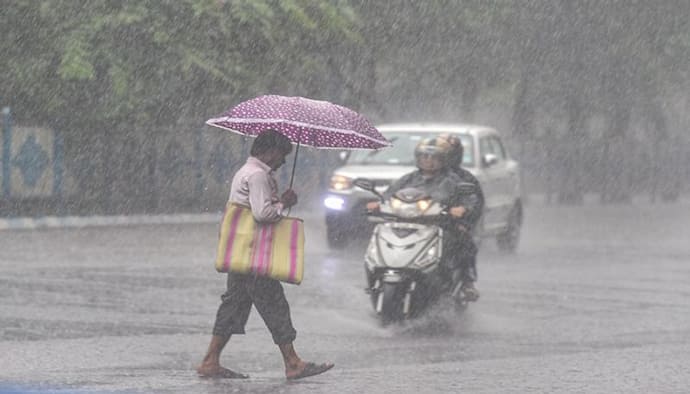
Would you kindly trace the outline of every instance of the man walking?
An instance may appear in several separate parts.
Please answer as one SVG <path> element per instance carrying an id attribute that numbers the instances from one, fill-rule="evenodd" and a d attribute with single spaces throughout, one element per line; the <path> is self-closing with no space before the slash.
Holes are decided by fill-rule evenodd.
<path id="1" fill-rule="evenodd" d="M 303 361 L 297 354 L 293 346 L 296 333 L 291 321 L 289 306 L 280 282 L 274 279 L 248 274 L 239 274 L 230 272 L 227 279 L 227 290 L 221 298 L 222 302 L 218 310 L 213 330 L 213 335 L 207 352 L 201 364 L 196 370 L 201 377 L 228 378 L 248 378 L 248 376 L 220 366 L 220 355 L 232 334 L 244 334 L 246 324 L 253 304 L 264 321 L 281 353 L 284 361 L 286 378 L 292 380 L 320 374 L 332 368 L 335 364 L 329 363 L 317 364 Z M 285 163 L 285 157 L 292 151 L 292 146 L 288 138 L 274 130 L 268 129 L 254 139 L 248 160 L 236 173 L 232 182 L 229 201 L 250 207 L 256 222 L 275 222 L 281 219 L 284 210 L 297 204 L 297 196 L 290 188 L 279 197 L 277 183 L 272 173 Z"/>

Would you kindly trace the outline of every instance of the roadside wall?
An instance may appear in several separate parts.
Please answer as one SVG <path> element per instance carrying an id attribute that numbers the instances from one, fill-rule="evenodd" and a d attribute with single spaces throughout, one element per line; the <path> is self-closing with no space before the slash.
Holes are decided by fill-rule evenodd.
<path id="1" fill-rule="evenodd" d="M 224 208 L 233 174 L 246 160 L 252 139 L 208 127 L 196 127 L 182 126 L 172 129 L 127 130 L 129 131 L 80 133 L 90 137 L 77 140 L 65 138 L 65 134 L 75 135 L 69 131 L 37 127 L 12 126 L 4 128 L 0 152 L 0 186 L 0 217 L 133 214 L 150 213 L 194 213 L 217 212 Z M 330 172 L 337 164 L 337 151 L 323 151 L 302 147 L 299 151 L 294 187 L 304 204 L 317 203 L 326 187 Z M 276 173 L 281 189 L 288 186 L 293 158 L 291 154 L 285 166 Z"/>

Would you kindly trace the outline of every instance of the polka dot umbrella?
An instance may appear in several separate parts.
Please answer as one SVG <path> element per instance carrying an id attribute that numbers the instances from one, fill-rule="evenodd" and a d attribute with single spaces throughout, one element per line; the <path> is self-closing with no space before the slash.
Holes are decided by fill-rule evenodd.
<path id="1" fill-rule="evenodd" d="M 262 131 L 269 128 L 274 129 L 288 137 L 297 146 L 290 184 L 292 185 L 299 146 L 304 145 L 316 148 L 348 150 L 357 149 L 378 149 L 392 145 L 364 116 L 348 108 L 330 102 L 300 97 L 290 97 L 275 95 L 264 95 L 242 102 L 216 117 L 207 120 L 205 124 L 249 136 L 256 136 Z"/>

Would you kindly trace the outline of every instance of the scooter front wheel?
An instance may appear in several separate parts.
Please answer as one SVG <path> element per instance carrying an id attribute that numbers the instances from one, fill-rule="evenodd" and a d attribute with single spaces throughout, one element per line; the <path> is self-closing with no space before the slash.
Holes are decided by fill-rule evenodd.
<path id="1" fill-rule="evenodd" d="M 379 305 L 377 305 L 377 311 L 381 317 L 383 322 L 385 323 L 402 320 L 404 318 L 403 309 L 404 287 L 397 283 L 384 283 L 382 287 L 381 292 L 379 295 Z"/>

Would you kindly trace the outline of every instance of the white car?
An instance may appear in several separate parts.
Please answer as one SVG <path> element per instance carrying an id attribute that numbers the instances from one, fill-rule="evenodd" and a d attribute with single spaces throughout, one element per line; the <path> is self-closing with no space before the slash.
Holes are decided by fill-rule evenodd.
<path id="1" fill-rule="evenodd" d="M 366 178 L 375 182 L 378 190 L 382 192 L 393 182 L 405 174 L 415 170 L 414 148 L 420 140 L 449 132 L 460 138 L 464 148 L 463 167 L 472 173 L 480 182 L 485 199 L 485 207 L 476 236 L 480 239 L 491 237 L 496 239 L 501 250 L 511 252 L 515 251 L 518 245 L 523 213 L 518 163 L 509 156 L 497 131 L 488 126 L 461 124 L 409 123 L 379 125 L 377 129 L 394 145 L 375 151 L 350 151 L 344 164 L 332 173 L 328 192 L 324 199 L 328 243 L 331 248 L 343 248 L 349 240 L 359 236 L 370 236 L 370 230 L 365 214 L 366 203 L 377 199 L 372 194 L 353 185 L 353 181 L 358 178 Z"/>

